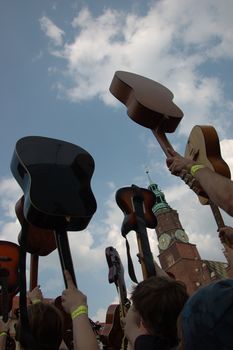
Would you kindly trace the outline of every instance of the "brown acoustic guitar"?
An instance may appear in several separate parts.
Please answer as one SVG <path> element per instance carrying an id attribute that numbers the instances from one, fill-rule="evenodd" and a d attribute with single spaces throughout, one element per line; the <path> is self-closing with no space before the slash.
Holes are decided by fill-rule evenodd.
<path id="1" fill-rule="evenodd" d="M 33 290 L 38 284 L 38 272 L 39 256 L 46 256 L 48 255 L 57 248 L 55 238 L 54 231 L 50 230 L 43 229 L 28 223 L 28 229 L 26 247 L 26 251 L 31 254 L 30 267 L 30 280 L 29 291 Z M 15 209 L 16 215 L 22 227 L 24 224 L 26 219 L 25 219 L 23 210 L 24 206 L 24 195 L 16 202 Z M 21 244 L 21 235 L 22 235 L 21 231 L 18 237 L 19 244 Z"/>
<path id="2" fill-rule="evenodd" d="M 105 254 L 109 269 L 108 279 L 109 283 L 114 283 L 116 287 L 117 291 L 119 295 L 120 304 L 111 304 L 108 308 L 106 316 L 106 320 L 104 325 L 100 331 L 100 340 L 104 346 L 108 349 L 119 350 L 127 350 L 128 344 L 127 340 L 124 336 L 124 332 L 123 321 L 130 306 L 130 301 L 127 297 L 127 292 L 124 277 L 124 269 L 119 254 L 116 249 L 110 246 L 105 249 Z"/>
<path id="3" fill-rule="evenodd" d="M 168 148 L 174 150 L 172 146 L 167 138 L 166 133 L 173 133 L 176 129 L 183 117 L 183 113 L 179 107 L 173 102 L 173 93 L 164 86 L 150 79 L 131 72 L 121 71 L 116 71 L 112 80 L 110 87 L 110 92 L 127 107 L 127 113 L 130 118 L 137 123 L 151 130 L 161 147 L 167 157 L 169 156 Z M 185 170 L 179 175 L 187 184 L 190 179 L 189 175 Z M 195 192 L 198 194 L 204 194 L 203 190 L 196 181 L 195 188 Z"/>
<path id="4" fill-rule="evenodd" d="M 229 167 L 222 157 L 219 139 L 216 129 L 212 126 L 208 125 L 197 125 L 192 128 L 188 139 L 185 150 L 184 156 L 197 162 L 204 165 L 214 171 L 228 178 L 231 178 L 231 175 Z M 211 209 L 217 225 L 218 229 L 225 226 L 224 220 L 218 207 L 206 196 L 199 196 L 198 197 L 201 204 L 204 205 L 210 205 Z M 233 250 L 223 243 L 227 256 L 229 260 L 229 263 L 233 263 Z"/>

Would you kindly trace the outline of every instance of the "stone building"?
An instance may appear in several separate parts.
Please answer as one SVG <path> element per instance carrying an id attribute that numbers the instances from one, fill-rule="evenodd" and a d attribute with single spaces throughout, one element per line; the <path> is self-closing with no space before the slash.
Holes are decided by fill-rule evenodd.
<path id="1" fill-rule="evenodd" d="M 158 256 L 162 269 L 175 276 L 176 279 L 184 282 L 187 286 L 190 295 L 200 287 L 214 280 L 221 278 L 226 278 L 229 276 L 227 271 L 230 269 L 230 264 L 225 262 L 204 260 L 201 258 L 196 245 L 189 241 L 189 238 L 179 219 L 179 216 L 176 210 L 172 209 L 166 201 L 164 194 L 158 187 L 159 186 L 151 181 L 148 189 L 155 193 L 156 199 L 156 203 L 153 208 L 153 210 L 158 222 L 156 229 L 155 228 L 158 239 L 159 256 Z"/>

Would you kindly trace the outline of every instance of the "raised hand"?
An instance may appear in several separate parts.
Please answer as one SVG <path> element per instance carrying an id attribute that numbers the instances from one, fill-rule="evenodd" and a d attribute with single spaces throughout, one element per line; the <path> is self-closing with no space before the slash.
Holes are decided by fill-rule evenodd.
<path id="1" fill-rule="evenodd" d="M 75 285 L 70 274 L 66 269 L 64 273 L 67 283 L 67 289 L 64 290 L 62 294 L 62 305 L 64 309 L 66 312 L 71 314 L 77 307 L 83 305 L 87 306 L 87 298 Z"/>
<path id="2" fill-rule="evenodd" d="M 34 304 L 38 302 L 43 302 L 43 295 L 39 285 L 35 287 L 32 291 L 28 292 L 28 294 L 27 295 L 31 303 Z"/>
<path id="3" fill-rule="evenodd" d="M 167 149 L 167 151 L 169 155 L 166 160 L 167 166 L 170 171 L 173 175 L 179 176 L 182 171 L 187 170 L 185 171 L 190 171 L 191 167 L 196 163 L 193 160 L 186 158 L 183 157 L 178 153 L 171 149 Z"/>

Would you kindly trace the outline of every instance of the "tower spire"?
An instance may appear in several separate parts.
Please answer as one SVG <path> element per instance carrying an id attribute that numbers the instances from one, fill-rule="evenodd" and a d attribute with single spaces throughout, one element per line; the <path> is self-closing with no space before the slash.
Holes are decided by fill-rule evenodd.
<path id="1" fill-rule="evenodd" d="M 164 193 L 159 189 L 157 184 L 153 182 L 149 174 L 149 173 L 148 169 L 146 172 L 149 182 L 149 184 L 148 189 L 152 191 L 155 194 L 156 198 L 156 202 L 152 209 L 154 214 L 161 210 L 165 210 L 169 209 L 170 210 L 171 208 L 166 201 Z"/>

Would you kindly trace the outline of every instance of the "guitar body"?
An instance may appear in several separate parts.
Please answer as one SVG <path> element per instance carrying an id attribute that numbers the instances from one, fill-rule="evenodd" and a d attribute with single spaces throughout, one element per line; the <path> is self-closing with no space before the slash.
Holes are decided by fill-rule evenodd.
<path id="1" fill-rule="evenodd" d="M 118 205 L 124 214 L 124 218 L 121 229 L 124 236 L 131 230 L 137 231 L 138 223 L 138 219 L 135 210 L 132 198 L 136 195 L 135 189 L 132 185 L 131 187 L 124 187 L 119 189 L 116 193 L 116 201 Z M 157 220 L 152 210 L 155 203 L 155 196 L 152 191 L 142 188 L 140 188 L 143 199 L 143 208 L 145 224 L 146 227 L 154 229 L 157 224 Z"/>
<path id="2" fill-rule="evenodd" d="M 123 329 L 122 328 L 120 318 L 121 320 L 120 313 L 120 305 L 118 304 L 111 304 L 108 308 L 106 316 L 106 320 L 104 326 L 100 329 L 99 334 L 99 338 L 103 345 L 107 347 L 107 349 L 116 350 L 120 350 L 121 348 L 122 342 L 124 335 Z"/>
<path id="3" fill-rule="evenodd" d="M 187 142 L 184 156 L 206 166 L 207 167 L 223 176 L 230 178 L 231 176 L 229 167 L 222 157 L 221 154 L 220 144 L 217 132 L 213 126 L 205 125 L 196 125 L 192 129 Z M 203 205 L 208 204 L 209 200 L 208 197 L 198 196 L 199 200 Z"/>
<path id="4" fill-rule="evenodd" d="M 28 226 L 27 241 L 26 246 L 26 250 L 28 253 L 35 254 L 39 256 L 46 256 L 56 249 L 56 243 L 54 234 L 53 230 L 50 230 L 42 229 L 29 223 Z M 15 211 L 18 219 L 21 225 L 21 227 L 24 223 L 25 217 L 24 219 L 24 214 L 23 210 L 24 206 L 24 197 L 22 196 L 17 202 L 15 206 Z M 19 245 L 21 242 L 21 232 L 18 237 Z"/>
<path id="5" fill-rule="evenodd" d="M 183 116 L 183 112 L 173 103 L 173 95 L 171 91 L 164 86 L 152 80 L 134 73 L 123 71 L 116 71 L 110 86 L 110 92 L 127 107 L 127 112 L 130 118 L 139 124 L 150 129 L 162 128 L 164 132 L 168 132 L 169 133 L 174 132 Z"/>
<path id="6" fill-rule="evenodd" d="M 24 192 L 24 215 L 27 221 L 41 228 L 50 229 L 63 228 L 70 231 L 81 230 L 85 229 L 96 209 L 96 202 L 90 186 L 90 182 L 94 169 L 94 161 L 90 154 L 79 146 L 64 141 L 38 136 L 28 136 L 17 141 L 11 163 L 11 171 Z"/>
<path id="7" fill-rule="evenodd" d="M 12 308 L 12 301 L 14 296 L 18 293 L 19 289 L 19 277 L 18 273 L 19 259 L 19 246 L 13 242 L 5 241 L 0 241 L 0 272 L 4 272 L 0 274 L 1 285 L 0 300 L 0 315 L 3 315 L 4 311 L 7 315 Z"/>

